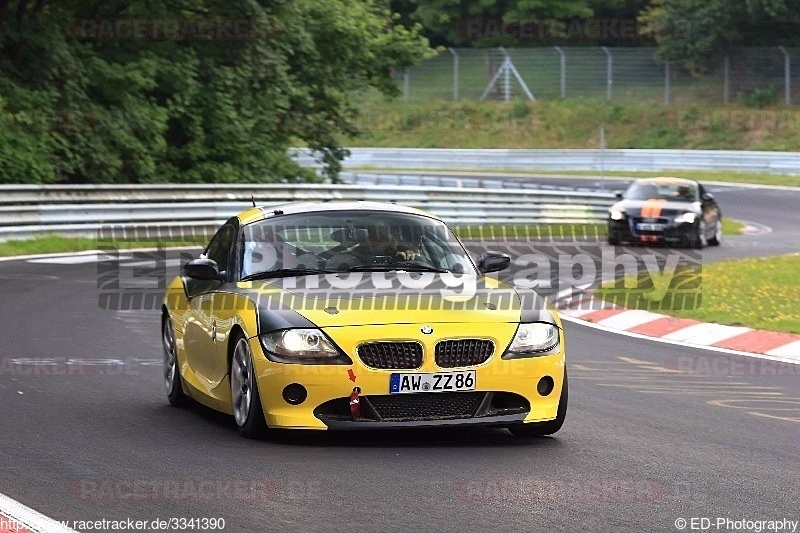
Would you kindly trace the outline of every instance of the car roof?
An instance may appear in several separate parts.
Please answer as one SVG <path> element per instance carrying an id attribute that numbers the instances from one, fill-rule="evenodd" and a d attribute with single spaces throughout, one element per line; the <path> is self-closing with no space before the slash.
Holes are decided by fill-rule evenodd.
<path id="1" fill-rule="evenodd" d="M 386 212 L 422 216 L 439 220 L 440 218 L 422 210 L 397 204 L 385 202 L 361 201 L 326 201 L 322 202 L 292 202 L 266 207 L 262 206 L 249 209 L 237 215 L 241 224 L 246 225 L 273 217 L 298 214 L 340 211 L 365 211 Z"/>
<path id="2" fill-rule="evenodd" d="M 693 186 L 697 186 L 700 184 L 696 181 L 683 178 L 670 177 L 664 176 L 666 177 L 643 178 L 635 180 L 634 183 L 637 184 L 676 185 Z"/>

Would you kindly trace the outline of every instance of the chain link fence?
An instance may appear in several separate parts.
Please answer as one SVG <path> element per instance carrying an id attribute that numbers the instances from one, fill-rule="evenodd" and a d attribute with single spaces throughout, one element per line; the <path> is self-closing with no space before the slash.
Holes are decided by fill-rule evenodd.
<path id="1" fill-rule="evenodd" d="M 484 48 L 448 49 L 418 66 L 397 74 L 396 78 L 402 89 L 404 99 L 416 101 L 437 100 L 489 100 L 591 98 L 613 101 L 676 102 L 740 102 L 755 106 L 778 104 L 791 105 L 800 102 L 800 57 L 800 49 L 779 47 L 738 49 L 731 52 L 708 72 L 699 74 L 656 59 L 654 47 L 540 47 L 536 48 Z"/>

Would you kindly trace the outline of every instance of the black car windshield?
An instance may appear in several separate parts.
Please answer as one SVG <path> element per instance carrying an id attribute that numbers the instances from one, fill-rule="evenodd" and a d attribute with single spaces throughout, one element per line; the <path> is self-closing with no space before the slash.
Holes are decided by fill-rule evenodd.
<path id="1" fill-rule="evenodd" d="M 637 182 L 632 184 L 628 189 L 624 195 L 625 199 L 638 200 L 663 199 L 673 201 L 694 202 L 696 199 L 695 185 L 687 182 L 675 182 L 668 181 L 664 182 Z"/>
<path id="2" fill-rule="evenodd" d="M 252 279 L 273 271 L 302 274 L 375 270 L 379 271 L 394 270 L 476 273 L 468 254 L 445 224 L 432 218 L 410 214 L 362 210 L 345 210 L 341 211 L 326 211 L 278 216 L 251 224 L 244 228 L 244 240 L 241 261 L 241 278 Z"/>

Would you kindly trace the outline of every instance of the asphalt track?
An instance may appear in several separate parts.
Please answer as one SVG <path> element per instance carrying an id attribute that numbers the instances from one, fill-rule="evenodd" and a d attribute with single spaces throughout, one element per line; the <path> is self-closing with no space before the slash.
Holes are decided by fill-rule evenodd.
<path id="1" fill-rule="evenodd" d="M 702 517 L 754 520 L 800 519 L 800 367 L 625 337 L 566 323 L 571 395 L 566 426 L 553 438 L 521 440 L 500 429 L 291 434 L 256 442 L 239 438 L 232 419 L 195 405 L 180 410 L 167 405 L 161 378 L 158 311 L 113 312 L 98 307 L 98 266 L 94 263 L 34 263 L 23 261 L 0 262 L 0 340 L 0 492 L 57 520 L 140 519 L 179 517 L 224 517 L 226 531 L 403 531 L 411 529 L 451 531 L 676 531 L 675 520 Z M 723 247 L 704 251 L 705 260 L 782 253 L 800 250 L 800 193 L 713 187 L 726 215 L 763 224 L 773 229 L 768 235 L 728 237 Z"/>

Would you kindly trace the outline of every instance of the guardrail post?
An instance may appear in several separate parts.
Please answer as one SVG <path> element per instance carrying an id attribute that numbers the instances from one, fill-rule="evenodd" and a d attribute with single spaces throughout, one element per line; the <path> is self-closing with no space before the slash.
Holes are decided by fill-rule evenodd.
<path id="1" fill-rule="evenodd" d="M 408 100 L 409 94 L 409 74 L 407 69 L 406 68 L 403 72 L 403 98 L 404 100 Z"/>
<path id="2" fill-rule="evenodd" d="M 459 84 L 459 56 L 457 52 L 451 47 L 447 48 L 453 57 L 453 99 L 454 101 L 458 100 Z"/>
<path id="3" fill-rule="evenodd" d="M 600 162 L 601 184 L 601 189 L 605 190 L 605 173 L 604 162 L 606 142 L 605 141 L 605 132 L 603 126 L 600 129 Z"/>
<path id="4" fill-rule="evenodd" d="M 613 71 L 613 57 L 608 47 L 603 46 L 602 49 L 605 53 L 607 57 L 607 88 L 606 92 L 607 100 L 610 101 L 612 100 Z"/>
<path id="5" fill-rule="evenodd" d="M 664 101 L 665 105 L 669 105 L 670 101 L 670 97 L 671 69 L 670 62 L 667 60 L 665 63 L 665 88 Z"/>
<path id="6" fill-rule="evenodd" d="M 779 51 L 780 49 L 784 56 L 784 73 L 785 81 L 784 79 L 785 101 L 785 105 L 790 106 L 791 104 L 791 61 L 790 54 L 784 46 L 779 46 Z"/>
<path id="7" fill-rule="evenodd" d="M 560 95 L 561 99 L 566 99 L 566 57 L 564 51 L 558 46 L 553 47 L 560 56 Z"/>

